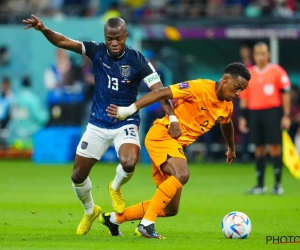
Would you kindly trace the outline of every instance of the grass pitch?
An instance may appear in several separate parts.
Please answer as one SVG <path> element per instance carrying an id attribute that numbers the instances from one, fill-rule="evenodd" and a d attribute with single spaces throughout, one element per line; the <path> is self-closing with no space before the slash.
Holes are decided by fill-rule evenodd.
<path id="1" fill-rule="evenodd" d="M 175 217 L 158 219 L 156 228 L 166 239 L 162 240 L 138 238 L 133 235 L 134 229 L 138 222 L 129 222 L 122 224 L 121 229 L 125 237 L 111 237 L 108 233 L 108 229 L 96 221 L 89 233 L 83 237 L 75 234 L 77 226 L 83 214 L 83 210 L 72 189 L 70 177 L 73 165 L 56 166 L 36 165 L 30 162 L 22 161 L 8 161 L 0 160 L 0 249 L 20 249 L 24 250 L 57 249 L 61 250 L 68 249 L 84 250 L 91 249 L 119 250 L 146 249 L 183 249 L 187 250 L 204 249 L 231 249 L 300 249 L 300 244 L 286 244 L 280 245 L 266 244 L 266 235 L 279 236 L 300 235 L 300 181 L 293 178 L 285 168 L 283 179 L 284 196 L 280 197 L 269 194 L 262 196 L 245 196 L 243 192 L 254 185 L 254 168 L 249 165 L 235 165 L 212 164 L 204 166 L 196 165 L 190 165 L 191 177 L 183 191 L 179 214 Z M 151 167 L 139 165 L 132 180 L 123 187 L 123 194 L 128 206 L 151 198 L 155 190 L 151 175 Z M 251 218 L 253 228 L 249 238 L 244 240 L 229 240 L 223 236 L 220 228 L 222 219 L 227 213 L 236 210 L 242 211 Z M 115 164 L 97 164 L 90 175 L 93 185 L 92 191 L 95 202 L 101 206 L 104 211 L 110 211 L 111 207 L 108 193 L 106 187 L 115 174 Z M 273 172 L 270 166 L 267 170 L 267 185 L 270 191 L 273 186 Z"/>

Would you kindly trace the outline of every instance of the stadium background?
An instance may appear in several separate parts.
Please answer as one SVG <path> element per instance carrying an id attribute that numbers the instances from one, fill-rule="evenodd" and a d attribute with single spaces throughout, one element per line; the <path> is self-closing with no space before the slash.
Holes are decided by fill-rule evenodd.
<path id="1" fill-rule="evenodd" d="M 158 70 L 165 86 L 188 79 L 203 78 L 219 79 L 225 66 L 232 61 L 241 61 L 248 65 L 254 62 L 249 55 L 254 42 L 265 41 L 270 45 L 272 62 L 280 64 L 289 73 L 293 86 L 293 128 L 290 132 L 293 139 L 297 138 L 300 105 L 299 100 L 300 74 L 299 68 L 300 6 L 298 1 L 289 0 L 118 0 L 0 0 L 0 78 L 3 83 L 7 77 L 11 84 L 9 98 L 0 97 L 0 116 L 1 122 L 0 145 L 0 164 L 2 173 L 0 177 L 0 209 L 2 216 L 0 226 L 2 245 L 0 249 L 87 249 L 96 245 L 103 249 L 113 242 L 107 238 L 100 242 L 98 235 L 108 236 L 104 228 L 92 230 L 84 241 L 69 235 L 74 232 L 82 212 L 80 205 L 72 192 L 69 178 L 76 147 L 88 119 L 93 86 L 89 61 L 74 53 L 59 51 L 44 38 L 42 34 L 33 30 L 24 31 L 22 21 L 32 13 L 41 18 L 48 27 L 74 39 L 83 40 L 104 41 L 103 24 L 108 17 L 121 16 L 127 23 L 129 35 L 128 45 L 144 53 Z M 248 198 L 243 195 L 245 190 L 254 184 L 253 147 L 237 129 L 238 103 L 235 103 L 234 123 L 238 157 L 237 163 L 230 167 L 223 164 L 225 145 L 218 126 L 186 149 L 191 169 L 191 180 L 185 189 L 181 208 L 184 212 L 174 219 L 160 221 L 162 233 L 178 235 L 172 242 L 161 243 L 162 249 L 196 249 L 201 245 L 206 249 L 220 249 L 220 221 L 226 213 L 235 210 L 247 212 L 254 224 L 253 236 L 247 243 L 222 243 L 222 249 L 252 249 L 254 243 L 262 250 L 266 247 L 264 237 L 269 234 L 279 235 L 295 235 L 299 226 L 299 183 L 285 170 L 283 184 L 287 195 L 278 199 L 269 196 Z M 146 151 L 142 148 L 138 171 L 132 181 L 124 187 L 127 204 L 133 204 L 152 195 L 154 189 L 150 175 L 149 160 Z M 114 174 L 117 159 L 113 147 L 103 158 L 104 162 L 94 169 L 91 175 L 94 185 L 95 200 L 100 199 L 105 209 L 110 209 L 108 194 L 103 195 L 109 180 Z M 163 115 L 158 103 L 141 111 L 142 121 L 140 129 L 141 142 L 153 120 Z M 116 241 L 113 249 L 141 249 L 145 243 L 125 236 L 123 241 Z M 267 185 L 271 186 L 272 173 L 267 171 Z M 147 88 L 141 83 L 140 96 L 148 92 Z M 125 225 L 125 235 L 132 231 L 132 227 Z M 29 85 L 25 99 L 22 86 Z M 27 102 L 33 105 L 34 109 L 24 109 Z M 56 66 L 60 67 L 63 74 L 56 74 Z M 20 101 L 20 107 L 12 105 L 16 101 Z M 31 113 L 36 119 L 27 119 Z M 143 188 L 136 189 L 136 184 Z"/>

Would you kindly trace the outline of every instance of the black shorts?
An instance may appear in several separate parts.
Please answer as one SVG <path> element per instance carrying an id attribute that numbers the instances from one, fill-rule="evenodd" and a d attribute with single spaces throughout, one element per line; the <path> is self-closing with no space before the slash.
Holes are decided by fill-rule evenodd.
<path id="1" fill-rule="evenodd" d="M 282 140 L 281 120 L 283 113 L 281 106 L 280 108 L 274 108 L 259 110 L 250 110 L 249 115 L 249 122 L 250 134 L 252 141 L 256 146 L 267 145 L 281 144 Z"/>

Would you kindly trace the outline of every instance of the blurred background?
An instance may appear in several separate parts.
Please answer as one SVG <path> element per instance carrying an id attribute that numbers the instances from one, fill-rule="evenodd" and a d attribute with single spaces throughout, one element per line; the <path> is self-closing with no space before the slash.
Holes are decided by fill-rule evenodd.
<path id="1" fill-rule="evenodd" d="M 22 21 L 34 14 L 41 18 L 45 25 L 54 30 L 74 39 L 100 42 L 104 41 L 103 24 L 109 17 L 122 17 L 127 23 L 129 35 L 128 45 L 142 52 L 152 63 L 159 73 L 165 86 L 188 79 L 205 78 L 219 80 L 226 65 L 234 61 L 240 61 L 249 66 L 253 65 L 252 48 L 257 41 L 263 41 L 269 44 L 271 53 L 271 62 L 280 64 L 288 73 L 292 83 L 292 116 L 293 124 L 289 132 L 300 152 L 299 126 L 300 118 L 300 65 L 299 61 L 300 47 L 300 2 L 296 0 L 0 0 L 0 83 L 1 87 L 0 106 L 0 159 L 8 158 L 31 159 L 37 163 L 65 163 L 73 161 L 77 145 L 88 121 L 94 89 L 93 72 L 89 58 L 56 48 L 47 41 L 41 33 L 34 30 L 24 31 Z M 226 148 L 219 127 L 217 126 L 184 150 L 190 162 L 210 162 L 223 161 Z M 249 142 L 248 135 L 241 134 L 237 127 L 238 104 L 237 100 L 233 117 L 235 125 L 235 137 L 238 160 L 247 163 L 253 160 L 254 147 Z M 163 111 L 157 103 L 141 111 L 142 121 L 140 128 L 140 137 L 142 145 L 146 133 L 155 119 L 163 116 Z M 118 161 L 112 146 L 101 160 L 110 162 Z M 143 146 L 139 160 L 144 163 L 149 163 L 149 158 Z M 150 91 L 142 81 L 140 89 L 140 97 Z"/>

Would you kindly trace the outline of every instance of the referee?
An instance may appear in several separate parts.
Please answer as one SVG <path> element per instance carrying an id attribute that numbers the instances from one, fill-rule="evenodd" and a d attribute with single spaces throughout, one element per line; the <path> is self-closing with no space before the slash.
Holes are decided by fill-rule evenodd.
<path id="1" fill-rule="evenodd" d="M 246 192 L 249 194 L 264 194 L 268 191 L 264 184 L 264 176 L 266 165 L 266 161 L 267 145 L 269 145 L 269 152 L 274 168 L 274 174 L 275 180 L 273 194 L 281 195 L 284 191 L 281 185 L 282 167 L 282 154 L 281 150 L 282 140 L 282 129 L 288 130 L 291 124 L 290 117 L 290 81 L 284 69 L 278 65 L 269 63 L 269 49 L 267 44 L 260 42 L 255 44 L 253 54 L 255 65 L 250 67 L 251 79 L 247 89 L 240 94 L 240 107 L 239 128 L 242 133 L 250 133 L 251 138 L 256 147 L 255 151 L 256 167 L 257 185 Z M 248 113 L 249 120 L 246 119 Z"/>

